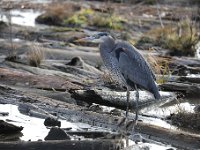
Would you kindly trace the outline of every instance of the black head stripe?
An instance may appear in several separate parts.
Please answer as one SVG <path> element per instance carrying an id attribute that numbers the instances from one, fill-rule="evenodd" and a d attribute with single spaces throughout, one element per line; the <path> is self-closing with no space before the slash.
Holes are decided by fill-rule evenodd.
<path id="1" fill-rule="evenodd" d="M 101 32 L 97 34 L 100 36 L 106 36 L 110 35 L 106 32 Z"/>

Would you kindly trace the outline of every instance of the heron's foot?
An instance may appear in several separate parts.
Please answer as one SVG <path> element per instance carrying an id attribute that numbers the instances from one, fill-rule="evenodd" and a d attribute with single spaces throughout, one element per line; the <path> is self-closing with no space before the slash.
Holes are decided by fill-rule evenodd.
<path id="1" fill-rule="evenodd" d="M 130 131 L 128 132 L 132 131 L 131 132 L 133 131 L 136 124 L 135 120 L 128 120 L 128 119 L 124 117 L 122 118 L 118 121 L 118 127 L 119 127 L 123 130 L 127 132 Z"/>

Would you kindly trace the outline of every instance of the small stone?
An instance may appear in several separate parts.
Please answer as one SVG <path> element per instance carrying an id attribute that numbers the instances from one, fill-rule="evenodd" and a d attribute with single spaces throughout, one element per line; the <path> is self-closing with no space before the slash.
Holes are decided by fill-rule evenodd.
<path id="1" fill-rule="evenodd" d="M 52 126 L 50 127 L 55 126 L 61 127 L 61 122 L 53 118 L 49 117 L 45 119 L 44 124 L 46 126 Z"/>
<path id="2" fill-rule="evenodd" d="M 199 113 L 200 111 L 200 105 L 198 105 L 194 107 L 194 112 Z"/>
<path id="3" fill-rule="evenodd" d="M 61 129 L 56 127 L 52 127 L 49 132 L 47 136 L 46 135 L 45 140 L 69 140 L 70 138 L 70 136 L 65 133 L 64 130 Z"/>

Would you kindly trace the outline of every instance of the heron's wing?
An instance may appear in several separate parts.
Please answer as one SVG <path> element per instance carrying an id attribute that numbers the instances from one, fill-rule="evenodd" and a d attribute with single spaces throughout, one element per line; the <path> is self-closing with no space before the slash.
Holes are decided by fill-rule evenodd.
<path id="1" fill-rule="evenodd" d="M 129 80 L 138 85 L 139 85 L 145 89 L 150 90 L 152 84 L 156 84 L 154 82 L 154 77 L 155 77 L 152 72 L 145 60 L 141 55 L 140 53 L 133 49 L 133 47 L 123 43 L 119 44 L 118 44 L 113 52 L 113 53 L 118 61 L 118 64 L 121 71 L 123 75 L 126 80 Z"/>

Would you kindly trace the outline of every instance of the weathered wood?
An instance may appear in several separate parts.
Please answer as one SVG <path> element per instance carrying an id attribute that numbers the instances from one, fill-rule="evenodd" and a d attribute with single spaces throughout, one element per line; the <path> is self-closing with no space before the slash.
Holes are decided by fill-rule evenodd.
<path id="1" fill-rule="evenodd" d="M 161 89 L 165 91 L 174 91 L 181 92 L 185 94 L 187 95 L 185 96 L 199 97 L 200 93 L 199 90 L 200 92 L 200 85 L 198 84 L 193 84 L 195 83 L 191 84 L 183 83 L 172 82 L 169 82 L 165 83 L 161 85 L 160 86 Z"/>
<path id="2" fill-rule="evenodd" d="M 40 75 L 34 74 L 24 71 L 17 70 L 5 68 L 0 68 L 0 82 L 3 83 L 10 85 L 20 85 L 26 87 L 26 86 L 29 87 L 45 89 L 45 88 L 54 89 L 56 90 L 57 89 L 65 91 L 71 89 L 80 89 L 81 87 L 80 85 L 74 84 L 73 85 L 72 80 L 70 83 L 69 79 L 63 77 L 50 75 Z"/>
<path id="3" fill-rule="evenodd" d="M 90 125 L 102 127 L 110 129 L 110 130 L 119 132 L 126 133 L 125 128 L 122 126 L 118 126 L 119 122 L 123 117 L 113 115 L 105 114 L 101 114 L 94 112 L 84 110 L 84 108 L 76 105 L 69 104 L 44 97 L 27 93 L 22 93 L 18 91 L 13 90 L 9 88 L 5 88 L 5 87 L 1 85 L 0 88 L 0 93 L 2 93 L 0 96 L 0 102 L 2 102 L 18 104 L 23 102 L 34 101 L 35 103 L 39 108 L 48 112 L 54 112 L 61 116 L 67 120 L 74 122 L 82 122 L 90 124 Z M 189 149 L 196 149 L 200 147 L 200 136 L 195 134 L 191 134 L 187 132 L 179 131 L 172 129 L 168 129 L 159 127 L 154 125 L 150 125 L 149 123 L 138 122 L 136 129 L 136 131 L 141 133 L 148 136 L 147 137 L 147 138 L 166 143 L 175 145 L 176 146 L 180 148 Z M 133 114 L 129 113 L 129 118 L 134 118 Z M 132 129 L 129 129 L 129 133 L 134 135 L 136 133 L 132 133 Z M 163 135 L 166 135 L 166 138 L 163 137 Z M 141 120 L 143 119 L 139 116 Z M 22 97 L 26 97 L 27 98 L 22 98 Z M 21 99 L 18 98 L 21 97 Z"/>
<path id="4" fill-rule="evenodd" d="M 5 150 L 23 150 L 21 149 L 31 150 L 35 149 L 40 150 L 48 149 L 49 150 L 64 150 L 68 149 L 73 150 L 84 150 L 82 149 L 89 150 L 106 150 L 110 149 L 114 150 L 118 150 L 123 148 L 123 144 L 121 140 L 106 140 L 101 139 L 99 140 L 86 140 L 78 141 L 72 140 L 74 141 L 67 140 L 43 141 L 25 142 L 0 142 L 0 149 Z"/>
<path id="5" fill-rule="evenodd" d="M 183 76 L 169 75 L 156 75 L 157 80 L 165 82 L 183 82 L 196 83 L 200 83 L 200 76 Z"/>
<path id="6" fill-rule="evenodd" d="M 95 103 L 107 106 L 110 106 L 126 110 L 127 102 L 126 96 L 126 92 L 118 92 L 106 90 L 99 90 L 95 89 L 97 90 L 71 90 L 71 94 L 72 98 L 90 103 Z M 160 92 L 161 94 L 161 99 L 159 100 L 155 100 L 155 98 L 147 92 L 143 91 L 139 91 L 140 99 L 138 103 L 138 109 L 141 109 L 149 106 L 153 104 L 156 105 L 161 105 L 167 102 L 174 100 L 176 97 L 176 95 L 174 93 Z M 131 97 L 130 105 L 130 109 L 133 110 L 137 109 L 136 108 L 136 106 L 135 91 L 131 91 L 130 97 Z"/>
<path id="7" fill-rule="evenodd" d="M 192 58 L 191 56 L 191 58 L 187 57 L 172 57 L 171 62 L 169 63 L 171 63 L 184 66 L 184 65 L 192 67 L 200 67 L 200 60 L 196 58 Z"/>
<path id="8" fill-rule="evenodd" d="M 171 144 L 173 146 L 190 150 L 191 149 L 199 149 L 200 145 L 200 136 L 196 134 L 191 134 L 187 132 L 181 131 L 175 131 L 171 129 L 168 129 L 152 125 L 149 124 L 139 123 L 138 124 L 135 128 L 138 132 L 148 135 L 148 136 L 150 139 L 162 142 L 166 142 Z M 158 138 L 161 137 L 163 138 Z"/>
<path id="9" fill-rule="evenodd" d="M 80 68 L 72 67 L 74 66 L 69 66 L 62 64 L 53 64 L 53 68 L 54 67 L 60 70 L 60 71 L 72 74 L 81 78 L 84 77 L 88 76 L 86 77 L 93 79 L 91 78 L 96 78 L 101 74 L 96 74 Z"/>

